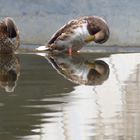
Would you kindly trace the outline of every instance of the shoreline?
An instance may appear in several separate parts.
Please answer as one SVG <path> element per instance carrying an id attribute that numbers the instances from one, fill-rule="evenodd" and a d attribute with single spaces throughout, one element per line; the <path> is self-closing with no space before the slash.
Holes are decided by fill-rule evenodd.
<path id="1" fill-rule="evenodd" d="M 97 46 L 87 46 L 83 47 L 80 51 L 82 53 L 140 53 L 140 46 L 124 46 L 126 47 L 119 46 L 113 45 L 115 46 L 103 46 L 105 45 L 100 46 L 96 45 Z M 36 53 L 40 51 L 36 51 L 35 48 L 36 48 L 41 45 L 33 44 L 22 44 L 24 45 L 20 45 L 19 49 L 16 51 L 19 53 L 31 53 L 29 52 Z"/>

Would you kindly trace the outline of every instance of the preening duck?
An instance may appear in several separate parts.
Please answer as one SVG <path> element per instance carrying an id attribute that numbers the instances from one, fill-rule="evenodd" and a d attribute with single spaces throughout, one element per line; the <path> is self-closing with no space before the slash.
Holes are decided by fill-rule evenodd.
<path id="1" fill-rule="evenodd" d="M 36 49 L 40 51 L 50 50 L 54 51 L 55 50 L 62 52 L 76 52 L 89 43 L 93 42 L 101 44 L 107 41 L 109 37 L 109 29 L 107 24 L 105 20 L 100 17 L 94 16 L 85 16 L 87 17 L 83 17 L 76 19 L 70 21 L 58 30 L 51 38 L 46 46 L 40 46 L 40 47 Z"/>
<path id="2" fill-rule="evenodd" d="M 7 54 L 12 53 L 19 47 L 19 31 L 13 19 L 9 17 L 7 17 L 0 21 L 0 53 L 4 53 L 2 54 L 9 53 Z"/>

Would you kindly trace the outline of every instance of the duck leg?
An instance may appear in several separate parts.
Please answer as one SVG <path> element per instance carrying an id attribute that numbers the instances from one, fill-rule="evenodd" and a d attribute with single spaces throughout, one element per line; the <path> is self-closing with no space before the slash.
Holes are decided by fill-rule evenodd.
<path id="1" fill-rule="evenodd" d="M 71 56 L 72 56 L 72 48 L 70 48 L 72 47 L 68 48 L 68 55 Z"/>

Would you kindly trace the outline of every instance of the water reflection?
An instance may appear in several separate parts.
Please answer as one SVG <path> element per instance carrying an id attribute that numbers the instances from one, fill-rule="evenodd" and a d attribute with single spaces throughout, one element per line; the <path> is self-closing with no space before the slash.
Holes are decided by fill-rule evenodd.
<path id="1" fill-rule="evenodd" d="M 76 139 L 85 140 L 95 139 L 104 140 L 135 140 L 140 138 L 138 133 L 139 127 L 137 124 L 140 114 L 138 110 L 139 102 L 139 70 L 137 66 L 139 66 L 139 60 L 140 54 L 119 54 L 117 55 L 113 55 L 107 58 L 99 58 L 103 61 L 107 62 L 111 68 L 110 73 L 109 79 L 105 83 L 100 86 L 94 86 L 81 85 L 75 86 L 73 91 L 69 93 L 69 95 L 61 97 L 49 98 L 45 98 L 41 101 L 45 102 L 54 101 L 63 101 L 63 103 L 54 105 L 54 104 L 48 106 L 51 112 L 42 113 L 42 116 L 47 117 L 42 120 L 48 122 L 41 125 L 42 127 L 41 131 L 42 133 L 40 138 L 43 140 L 78 140 Z M 133 81 L 129 76 L 135 72 L 137 78 L 134 84 Z M 133 86 L 132 90 L 125 90 L 127 86 L 127 88 L 131 85 Z M 133 93 L 133 89 L 137 88 L 134 95 Z M 127 98 L 131 92 L 131 98 Z M 126 84 L 126 81 L 129 81 L 129 84 Z M 125 74 L 123 73 L 125 68 Z M 35 131 L 38 132 L 37 128 Z M 49 116 L 54 116 L 50 118 Z M 33 101 L 34 103 L 37 101 Z"/>
<path id="2" fill-rule="evenodd" d="M 139 95 L 140 87 L 140 54 L 116 54 L 109 56 L 105 54 L 100 58 L 99 53 L 97 57 L 89 53 L 87 58 L 84 54 L 84 59 L 94 63 L 97 60 L 101 60 L 109 65 L 110 70 L 108 79 L 100 85 L 90 86 L 92 85 L 80 85 L 74 84 L 57 73 L 48 62 L 42 57 L 34 55 L 20 55 L 20 60 L 22 60 L 22 74 L 14 94 L 0 94 L 0 139 L 13 140 L 17 139 L 42 140 L 94 140 L 92 139 L 101 140 L 139 140 L 140 138 L 139 130 L 140 114 L 139 107 L 140 109 L 140 93 Z"/>
<path id="3" fill-rule="evenodd" d="M 5 89 L 6 92 L 13 92 L 16 86 L 17 81 L 20 74 L 20 62 L 18 57 L 14 54 L 1 54 L 0 57 L 0 87 L 4 89 Z"/>
<path id="4" fill-rule="evenodd" d="M 78 54 L 70 56 L 66 54 L 50 55 L 52 54 L 47 55 L 46 53 L 46 56 L 49 61 L 57 71 L 57 72 L 63 76 L 67 79 L 77 84 L 94 85 L 101 85 L 104 81 L 108 79 L 109 75 L 109 67 L 107 63 L 105 61 L 101 60 L 97 60 L 93 59 L 89 61 L 87 57 L 86 59 L 82 54 Z"/>

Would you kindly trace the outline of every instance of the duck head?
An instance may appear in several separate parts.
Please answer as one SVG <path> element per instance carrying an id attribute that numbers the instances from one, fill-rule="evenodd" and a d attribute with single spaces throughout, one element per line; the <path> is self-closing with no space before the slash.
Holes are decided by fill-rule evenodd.
<path id="1" fill-rule="evenodd" d="M 88 33 L 89 31 L 90 36 L 88 36 L 85 40 L 85 42 L 90 43 L 88 42 L 95 41 L 93 42 L 97 43 L 101 44 L 107 41 L 109 37 L 109 29 L 107 24 L 105 20 L 99 17 L 93 16 L 91 17 L 87 17 L 87 19 L 86 19 L 88 24 L 87 27 Z"/>

